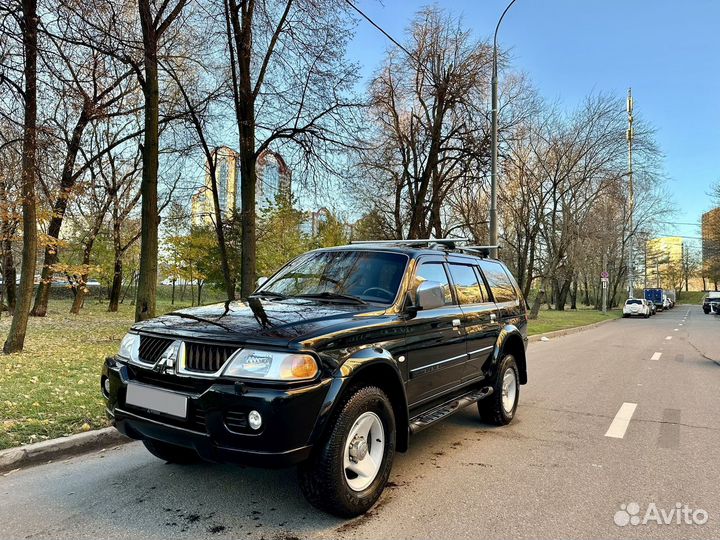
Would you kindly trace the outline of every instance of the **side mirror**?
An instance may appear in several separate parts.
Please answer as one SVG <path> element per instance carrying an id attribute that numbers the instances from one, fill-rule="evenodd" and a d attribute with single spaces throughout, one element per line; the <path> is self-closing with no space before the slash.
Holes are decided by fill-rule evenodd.
<path id="1" fill-rule="evenodd" d="M 418 309 L 426 310 L 441 307 L 445 305 L 445 301 L 443 287 L 441 283 L 433 281 L 424 281 L 417 287 L 416 296 L 416 305 Z"/>
<path id="2" fill-rule="evenodd" d="M 257 279 L 257 287 L 259 287 L 263 285 L 269 279 L 266 277 L 262 276 Z"/>

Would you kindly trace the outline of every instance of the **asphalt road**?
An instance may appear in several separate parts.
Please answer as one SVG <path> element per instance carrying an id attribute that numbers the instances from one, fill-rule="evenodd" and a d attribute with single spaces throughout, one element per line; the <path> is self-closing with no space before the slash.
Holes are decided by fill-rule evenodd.
<path id="1" fill-rule="evenodd" d="M 261 538 L 283 540 L 298 538 L 587 538 L 610 537 L 649 538 L 720 538 L 720 422 L 718 418 L 720 369 L 720 316 L 705 316 L 698 306 L 679 306 L 650 319 L 619 320 L 582 333 L 529 345 L 529 385 L 522 387 L 519 411 L 512 425 L 498 429 L 481 423 L 473 406 L 414 437 L 409 453 L 397 455 L 390 486 L 374 509 L 364 516 L 348 522 L 317 512 L 304 501 L 292 470 L 269 471 L 207 464 L 185 467 L 165 464 L 149 455 L 139 443 L 16 472 L 0 478 L 0 538 Z M 704 524 L 676 523 L 676 503 L 687 505 Z M 650 522 L 618 526 L 634 517 L 622 511 L 621 504 L 642 520 L 655 504 Z M 673 524 L 656 523 L 669 518 Z"/>

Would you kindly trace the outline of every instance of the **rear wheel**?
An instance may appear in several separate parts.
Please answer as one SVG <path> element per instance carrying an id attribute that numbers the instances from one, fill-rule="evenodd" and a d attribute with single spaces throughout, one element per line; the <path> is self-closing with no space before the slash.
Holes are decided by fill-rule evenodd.
<path id="1" fill-rule="evenodd" d="M 169 463 L 180 464 L 191 464 L 201 462 L 202 460 L 195 450 L 155 440 L 142 440 L 143 443 L 147 450 L 156 457 Z"/>
<path id="2" fill-rule="evenodd" d="M 370 386 L 360 388 L 347 397 L 334 417 L 330 419 L 328 431 L 324 440 L 310 459 L 298 467 L 298 475 L 301 489 L 310 503 L 319 508 L 335 515 L 346 518 L 353 517 L 364 513 L 372 507 L 380 496 L 388 480 L 394 456 L 396 433 L 394 414 L 389 399 L 379 387 Z"/>
<path id="3" fill-rule="evenodd" d="M 493 386 L 493 394 L 478 402 L 478 409 L 481 417 L 484 421 L 497 425 L 508 425 L 514 417 L 519 399 L 519 373 L 515 358 L 509 354 L 503 357 L 499 364 L 495 382 Z"/>

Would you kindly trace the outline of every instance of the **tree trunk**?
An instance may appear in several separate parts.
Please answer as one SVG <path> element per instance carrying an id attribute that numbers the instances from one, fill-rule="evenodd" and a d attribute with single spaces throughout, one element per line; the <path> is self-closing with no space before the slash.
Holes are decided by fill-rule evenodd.
<path id="1" fill-rule="evenodd" d="M 573 283 L 570 294 L 571 302 L 571 310 L 577 310 L 577 299 L 578 287 L 577 278 L 573 280 Z"/>
<path id="2" fill-rule="evenodd" d="M 110 292 L 108 310 L 110 312 L 117 312 L 119 308 L 120 298 L 122 287 L 122 277 L 123 273 L 122 258 L 122 254 L 115 253 L 115 257 L 113 277 Z"/>
<path id="3" fill-rule="evenodd" d="M 555 307 L 556 311 L 564 311 L 570 287 L 570 280 L 565 279 L 562 283 L 557 292 L 557 299 Z"/>
<path id="4" fill-rule="evenodd" d="M 23 222 L 23 251 L 20 283 L 14 315 L 3 350 L 7 354 L 23 350 L 32 299 L 36 266 L 37 233 L 36 198 L 35 190 L 37 135 L 36 127 L 37 115 L 37 65 L 37 34 L 38 20 L 36 0 L 22 0 L 22 18 L 21 23 L 24 54 L 24 78 L 25 82 L 24 95 L 24 119 L 21 187 Z"/>
<path id="5" fill-rule="evenodd" d="M 142 147 L 142 155 L 143 169 L 141 185 L 141 239 L 139 277 L 136 294 L 135 321 L 141 321 L 154 317 L 156 310 L 157 277 L 158 267 L 158 227 L 159 223 L 157 186 L 159 142 L 159 94 L 157 44 L 158 39 L 151 12 L 149 0 L 139 0 L 138 5 L 143 35 L 145 80 L 143 86 L 145 104 L 144 111 L 144 139 Z"/>
<path id="6" fill-rule="evenodd" d="M 54 204 L 52 217 L 48 226 L 47 236 L 50 240 L 45 247 L 43 264 L 40 282 L 37 289 L 33 308 L 31 312 L 31 316 L 42 317 L 46 315 L 53 271 L 52 266 L 58 262 L 58 241 L 61 228 L 67 207 L 69 195 L 75 184 L 74 171 L 76 158 L 80 148 L 83 133 L 89 121 L 87 107 L 89 102 L 87 101 L 73 130 L 73 134 L 68 144 L 60 184 L 60 192 Z"/>
<path id="7" fill-rule="evenodd" d="M 217 172 L 216 163 L 209 163 L 209 169 L 211 184 L 211 188 L 214 206 L 215 222 L 215 230 L 218 243 L 222 273 L 226 291 L 227 300 L 235 300 L 235 282 L 231 275 L 228 257 L 227 245 L 224 231 L 222 209 L 220 208 L 219 197 L 217 182 Z M 211 159 L 217 159 L 217 153 L 213 156 L 207 156 Z M 203 128 L 198 127 L 199 131 Z"/>
<path id="8" fill-rule="evenodd" d="M 5 299 L 10 313 L 13 312 L 16 306 L 16 271 L 12 249 L 12 243 L 9 236 L 3 237 L 2 246 L 3 286 Z M 9 234 L 9 230 L 6 234 Z"/>
<path id="9" fill-rule="evenodd" d="M 545 296 L 545 289 L 541 288 L 538 293 L 534 300 L 530 313 L 528 316 L 529 319 L 534 320 L 538 318 L 540 308 L 544 300 Z"/>
<path id="10" fill-rule="evenodd" d="M 174 277 L 172 280 L 171 305 L 173 305 L 174 307 L 175 301 L 175 294 L 176 284 L 176 280 Z"/>
<path id="11" fill-rule="evenodd" d="M 237 55 L 237 84 L 233 86 L 238 127 L 241 181 L 241 268 L 241 297 L 246 298 L 255 290 L 256 268 L 256 212 L 255 206 L 257 177 L 256 172 L 255 137 L 255 97 L 253 92 L 251 63 L 252 57 L 252 37 L 254 2 L 248 2 L 239 7 L 236 0 L 229 0 L 229 9 L 228 13 L 232 27 Z"/>

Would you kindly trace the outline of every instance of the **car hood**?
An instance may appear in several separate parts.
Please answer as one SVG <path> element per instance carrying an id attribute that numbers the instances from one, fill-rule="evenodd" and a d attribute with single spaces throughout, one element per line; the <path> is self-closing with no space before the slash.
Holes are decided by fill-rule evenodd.
<path id="1" fill-rule="evenodd" d="M 236 301 L 180 310 L 136 324 L 133 328 L 137 331 L 183 338 L 190 338 L 246 344 L 269 344 L 286 347 L 294 342 L 299 344 L 305 339 L 329 332 L 331 327 L 351 325 L 373 314 L 381 314 L 385 311 L 374 306 L 342 304 L 301 299 L 275 300 L 252 298 L 245 302 Z"/>

